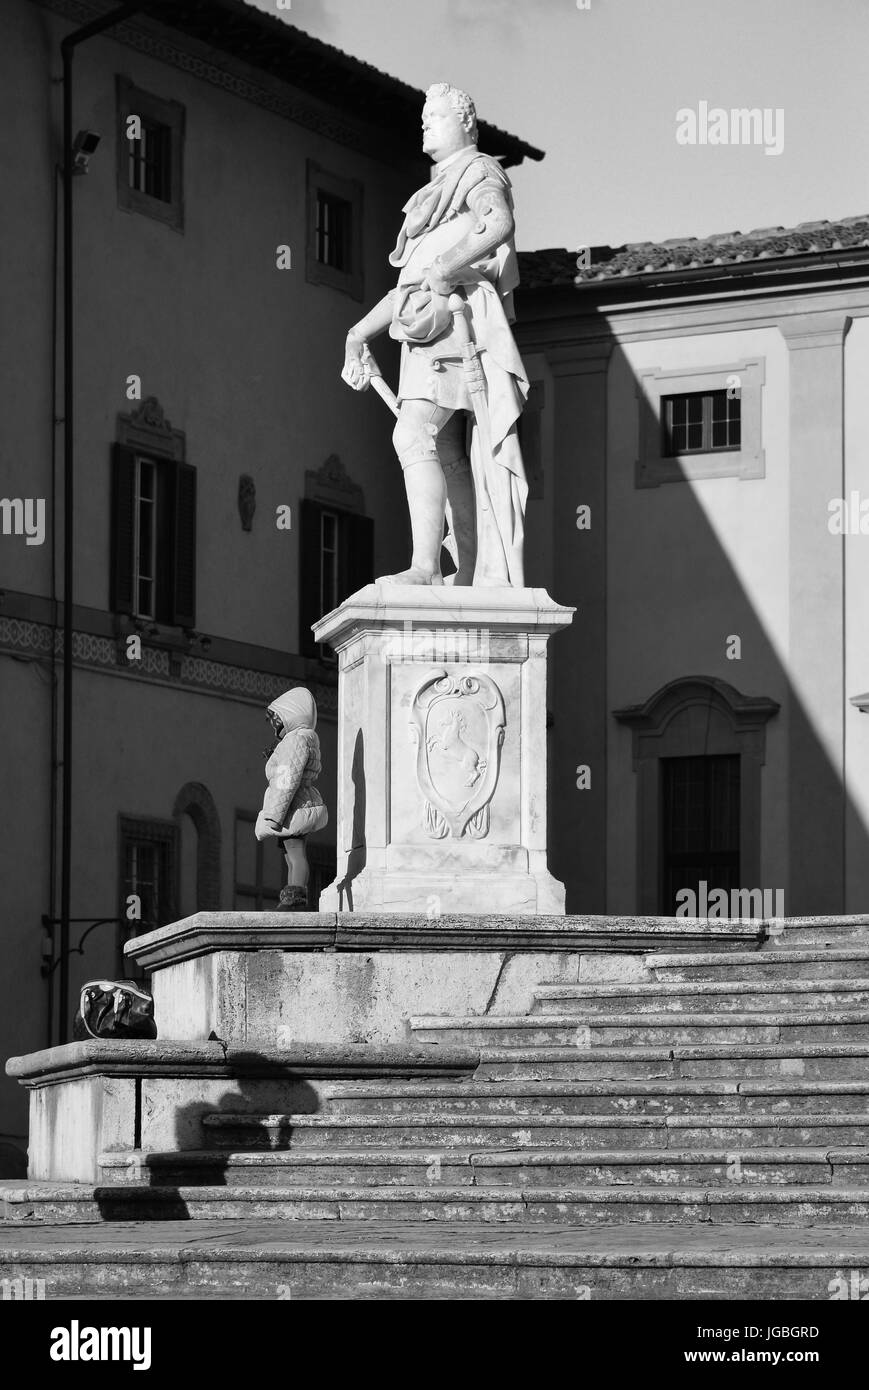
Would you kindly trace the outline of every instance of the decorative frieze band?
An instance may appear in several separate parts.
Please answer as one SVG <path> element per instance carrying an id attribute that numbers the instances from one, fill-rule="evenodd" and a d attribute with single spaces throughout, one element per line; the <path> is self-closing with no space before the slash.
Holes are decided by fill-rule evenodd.
<path id="1" fill-rule="evenodd" d="M 179 655 L 143 643 L 140 658 L 134 664 L 119 661 L 117 643 L 110 638 L 80 631 L 73 634 L 73 655 L 75 664 L 81 667 L 99 669 L 124 678 L 146 679 L 171 684 L 181 690 L 217 693 L 247 703 L 267 703 L 293 683 L 291 677 L 215 661 L 199 656 Z M 32 657 L 49 658 L 53 652 L 59 657 L 63 649 L 63 631 L 35 621 L 0 616 L 0 653 L 24 653 Z M 313 683 L 309 685 L 321 715 L 327 718 L 337 716 L 337 686 Z"/>
<path id="2" fill-rule="evenodd" d="M 186 38 L 189 50 L 147 29 L 134 20 L 119 24 L 108 32 L 108 37 L 150 57 L 181 70 L 345 146 L 367 154 L 382 154 L 383 136 L 372 143 L 371 133 L 342 119 L 327 108 L 305 100 L 285 83 L 276 81 L 274 86 L 261 83 L 199 55 L 195 50 L 201 46 L 194 38 Z M 35 0 L 43 7 L 82 26 L 106 13 L 107 7 L 80 0 Z M 229 55 L 219 54 L 220 62 L 235 65 Z"/>

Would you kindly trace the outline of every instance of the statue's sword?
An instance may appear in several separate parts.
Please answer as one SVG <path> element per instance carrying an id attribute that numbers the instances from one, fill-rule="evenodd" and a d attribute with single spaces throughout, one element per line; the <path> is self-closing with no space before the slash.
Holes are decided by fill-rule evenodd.
<path id="1" fill-rule="evenodd" d="M 487 402 L 487 386 L 477 347 L 471 336 L 465 309 L 466 300 L 463 294 L 454 291 L 449 297 L 448 304 L 453 317 L 456 335 L 462 350 L 463 366 L 470 395 L 480 443 L 479 455 L 483 458 L 491 457 L 491 438 Z M 368 370 L 370 383 L 396 417 L 400 414 L 397 398 L 385 381 L 374 356 L 366 345 L 363 354 L 363 361 Z M 472 473 L 478 505 L 483 510 L 489 510 L 490 502 L 484 469 L 472 459 Z"/>
<path id="2" fill-rule="evenodd" d="M 471 399 L 478 434 L 479 448 L 475 462 L 472 451 L 471 464 L 474 487 L 478 508 L 484 511 L 490 510 L 490 501 L 484 466 L 478 460 L 492 458 L 491 437 L 487 398 L 487 386 L 477 346 L 471 335 L 467 317 L 465 313 L 466 297 L 460 292 L 454 292 L 449 295 L 448 303 L 453 319 L 456 336 L 461 346 L 465 377 Z"/>
<path id="3" fill-rule="evenodd" d="M 396 417 L 400 414 L 397 398 L 385 381 L 377 362 L 366 345 L 363 354 L 363 361 L 368 370 L 370 383 Z"/>

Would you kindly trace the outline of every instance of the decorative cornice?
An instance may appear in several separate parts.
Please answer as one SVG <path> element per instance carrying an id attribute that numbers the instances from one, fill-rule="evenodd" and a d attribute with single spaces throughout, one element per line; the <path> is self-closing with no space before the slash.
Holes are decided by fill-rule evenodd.
<path id="1" fill-rule="evenodd" d="M 119 656 L 118 642 L 109 637 L 76 630 L 73 634 L 73 662 L 78 667 L 102 672 L 126 680 L 141 680 L 174 687 L 189 693 L 212 694 L 251 704 L 267 704 L 285 690 L 292 676 L 233 665 L 187 654 L 180 655 L 143 642 L 141 658 L 133 664 Z M 63 648 L 62 631 L 49 625 L 29 620 L 0 616 L 0 654 L 26 655 L 34 659 L 60 658 Z M 337 687 L 324 683 L 308 683 L 322 717 L 328 719 L 337 717 Z"/>
<path id="2" fill-rule="evenodd" d="M 226 54 L 217 51 L 189 36 L 184 37 L 184 46 L 167 38 L 161 27 L 141 18 L 116 25 L 105 37 L 211 84 L 344 146 L 391 163 L 397 154 L 382 130 L 375 130 L 343 118 L 326 105 L 309 100 L 283 82 L 271 79 Z M 85 24 L 106 13 L 106 6 L 84 0 L 33 0 L 41 7 L 78 24 Z"/>

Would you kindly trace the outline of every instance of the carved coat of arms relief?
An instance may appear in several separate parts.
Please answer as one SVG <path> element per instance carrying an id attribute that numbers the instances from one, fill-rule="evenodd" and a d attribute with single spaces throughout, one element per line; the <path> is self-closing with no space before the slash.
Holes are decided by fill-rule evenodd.
<path id="1" fill-rule="evenodd" d="M 478 839 L 488 835 L 490 819 L 489 805 L 498 781 L 506 721 L 503 696 L 492 678 L 483 672 L 450 675 L 442 670 L 430 673 L 416 691 L 411 706 L 409 728 L 416 747 L 416 778 L 423 800 L 423 828 L 433 840 L 447 837 Z"/>

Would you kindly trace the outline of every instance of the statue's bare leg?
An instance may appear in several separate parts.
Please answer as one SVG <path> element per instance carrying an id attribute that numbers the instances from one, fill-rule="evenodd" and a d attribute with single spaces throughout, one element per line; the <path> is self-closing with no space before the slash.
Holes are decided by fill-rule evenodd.
<path id="1" fill-rule="evenodd" d="M 440 427 L 452 412 L 423 400 L 404 400 L 401 405 L 399 418 L 393 434 L 393 442 L 402 465 L 410 515 L 413 546 L 410 568 L 399 573 L 382 577 L 386 581 L 400 584 L 441 585 L 440 554 L 443 542 L 447 489 L 435 442 Z"/>
<path id="2" fill-rule="evenodd" d="M 458 410 L 442 428 L 437 441 L 438 452 L 446 483 L 450 526 L 454 540 L 457 558 L 457 572 L 451 579 L 452 585 L 467 586 L 473 585 L 477 551 L 475 498 L 470 465 L 466 450 L 466 433 L 467 423 L 464 411 Z"/>

